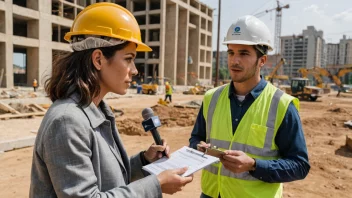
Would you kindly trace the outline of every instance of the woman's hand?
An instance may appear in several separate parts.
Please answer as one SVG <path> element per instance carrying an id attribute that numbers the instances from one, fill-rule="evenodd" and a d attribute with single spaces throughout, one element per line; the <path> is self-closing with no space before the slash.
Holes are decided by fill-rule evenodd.
<path id="1" fill-rule="evenodd" d="M 162 192 L 168 194 L 173 194 L 177 192 L 182 190 L 183 186 L 184 186 L 188 183 L 190 183 L 193 179 L 193 175 L 192 175 L 185 177 L 179 176 L 181 175 L 187 171 L 187 168 L 178 168 L 180 169 L 175 169 L 167 170 L 162 172 L 157 176 L 161 187 Z"/>
<path id="2" fill-rule="evenodd" d="M 167 144 L 167 143 L 163 138 L 162 143 L 163 141 L 163 145 L 155 145 L 155 143 L 154 143 L 144 152 L 144 156 L 147 161 L 151 163 L 161 158 L 162 156 L 162 151 L 165 151 L 167 157 L 169 157 L 170 148 L 169 147 Z"/>

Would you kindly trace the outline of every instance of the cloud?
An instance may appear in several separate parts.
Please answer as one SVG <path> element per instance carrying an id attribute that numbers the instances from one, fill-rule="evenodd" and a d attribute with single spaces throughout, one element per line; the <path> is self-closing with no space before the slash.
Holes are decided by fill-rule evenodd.
<path id="1" fill-rule="evenodd" d="M 324 10 L 320 9 L 318 5 L 314 4 L 313 4 L 309 6 L 304 8 L 304 11 L 307 12 L 312 12 L 321 16 L 325 16 L 325 14 Z"/>
<path id="2" fill-rule="evenodd" d="M 341 21 L 352 22 L 352 8 L 351 8 L 349 9 L 348 9 L 340 13 L 334 15 L 333 18 L 336 21 Z"/>

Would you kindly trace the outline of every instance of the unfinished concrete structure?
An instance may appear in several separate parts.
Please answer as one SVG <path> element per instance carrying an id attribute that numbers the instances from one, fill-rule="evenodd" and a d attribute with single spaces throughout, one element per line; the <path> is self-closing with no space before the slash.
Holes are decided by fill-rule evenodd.
<path id="1" fill-rule="evenodd" d="M 133 13 L 141 27 L 142 40 L 153 49 L 153 52 L 143 53 L 138 53 L 135 62 L 140 74 L 133 78 L 138 82 L 152 78 L 168 78 L 174 85 L 191 85 L 198 81 L 204 84 L 211 84 L 212 36 L 212 9 L 196 0 L 111 0 L 107 2 L 116 3 L 125 7 Z M 34 78 L 38 80 L 39 86 L 43 86 L 43 81 L 51 72 L 52 63 L 59 54 L 72 50 L 63 38 L 70 28 L 76 15 L 88 5 L 103 0 L 0 0 L 0 87 L 10 88 L 16 86 L 31 86 Z"/>

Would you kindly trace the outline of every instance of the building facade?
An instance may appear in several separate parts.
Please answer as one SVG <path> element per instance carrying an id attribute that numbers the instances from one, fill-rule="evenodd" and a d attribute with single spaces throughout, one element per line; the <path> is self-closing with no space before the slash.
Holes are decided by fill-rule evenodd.
<path id="1" fill-rule="evenodd" d="M 327 65 L 338 65 L 339 63 L 339 44 L 328 43 L 326 46 L 327 50 Z"/>
<path id="2" fill-rule="evenodd" d="M 345 34 L 341 40 L 340 38 L 339 49 L 339 56 L 338 64 L 341 65 L 347 65 L 352 64 L 352 40 L 351 38 L 347 39 Z"/>
<path id="3" fill-rule="evenodd" d="M 198 81 L 205 84 L 211 84 L 212 56 L 212 30 L 213 10 L 197 0 L 110 0 L 109 2 L 117 3 L 131 11 L 140 25 L 142 40 L 153 49 L 153 52 L 138 53 L 135 62 L 139 74 L 133 78 L 137 81 L 146 81 L 151 78 L 167 79 L 176 85 L 191 85 Z M 39 86 L 43 86 L 43 82 L 51 73 L 52 63 L 60 55 L 71 51 L 69 44 L 62 37 L 69 31 L 75 17 L 87 6 L 100 0 L 0 0 L 0 87 L 10 88 L 16 86 L 31 86 L 34 79 L 38 80 Z"/>
<path id="4" fill-rule="evenodd" d="M 327 54 L 328 59 L 327 64 L 328 69 L 333 73 L 337 73 L 341 68 L 348 67 L 352 67 L 352 39 L 350 38 L 347 39 L 346 35 L 343 35 L 343 37 L 338 44 L 333 44 L 331 43 L 327 44 L 328 51 Z M 341 77 L 342 82 L 349 84 L 352 82 L 352 73 L 349 73 Z"/>
<path id="5" fill-rule="evenodd" d="M 285 64 L 284 69 L 284 74 L 293 77 L 299 76 L 298 69 L 303 67 L 306 68 L 311 68 L 315 66 L 324 67 L 326 66 L 325 47 L 325 41 L 323 38 L 323 31 L 318 31 L 312 26 L 308 26 L 306 30 L 303 30 L 302 35 L 284 36 L 281 37 L 281 53 L 282 57 L 286 59 L 287 64 Z"/>

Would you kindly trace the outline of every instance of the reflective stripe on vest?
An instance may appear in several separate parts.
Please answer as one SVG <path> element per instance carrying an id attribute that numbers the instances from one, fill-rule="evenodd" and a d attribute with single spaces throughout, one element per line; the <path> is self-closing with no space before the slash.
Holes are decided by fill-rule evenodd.
<path id="1" fill-rule="evenodd" d="M 266 125 L 268 129 L 266 136 L 264 147 L 265 152 L 273 152 L 270 154 L 266 156 L 276 156 L 278 155 L 277 151 L 273 151 L 271 150 L 273 135 L 274 137 L 274 130 L 275 122 L 278 106 L 280 99 L 283 94 L 282 90 L 277 89 L 273 97 L 271 102 L 270 107 L 268 118 Z M 218 88 L 213 95 L 210 103 L 209 106 L 207 118 L 207 125 L 206 130 L 207 138 L 207 142 L 210 142 L 210 133 L 212 125 L 212 117 L 216 107 L 217 101 L 221 93 L 225 86 L 221 86 L 223 87 Z M 253 152 L 249 152 L 255 155 L 260 155 L 263 153 L 261 148 L 253 147 L 249 145 L 245 145 L 237 143 L 233 143 L 232 149 L 235 150 L 243 150 L 247 147 L 249 148 L 245 149 Z M 230 142 L 221 141 L 221 142 L 213 144 L 219 147 L 225 148 L 229 148 Z M 217 140 L 211 140 L 214 141 L 219 141 Z"/>
<path id="2" fill-rule="evenodd" d="M 218 99 L 221 93 L 225 86 L 221 86 L 214 93 L 211 99 L 208 110 L 207 117 L 207 125 L 206 130 L 207 138 L 207 142 L 222 148 L 228 148 L 232 150 L 238 150 L 245 151 L 248 153 L 259 156 L 275 157 L 279 155 L 278 151 L 271 149 L 272 145 L 272 141 L 274 137 L 274 130 L 278 107 L 280 100 L 281 96 L 284 94 L 281 90 L 277 89 L 274 94 L 270 104 L 269 110 L 268 119 L 266 123 L 267 131 L 264 144 L 264 148 L 259 148 L 254 146 L 243 144 L 237 142 L 233 142 L 231 148 L 229 148 L 231 143 L 230 141 L 226 141 L 214 139 L 210 139 L 210 135 L 212 124 L 213 115 L 215 110 Z M 253 177 L 247 172 L 242 173 L 238 174 L 232 172 L 226 169 L 222 168 L 221 171 L 221 175 L 245 180 L 258 180 Z M 214 174 L 218 174 L 218 167 L 214 166 L 208 166 L 204 169 Z"/>

